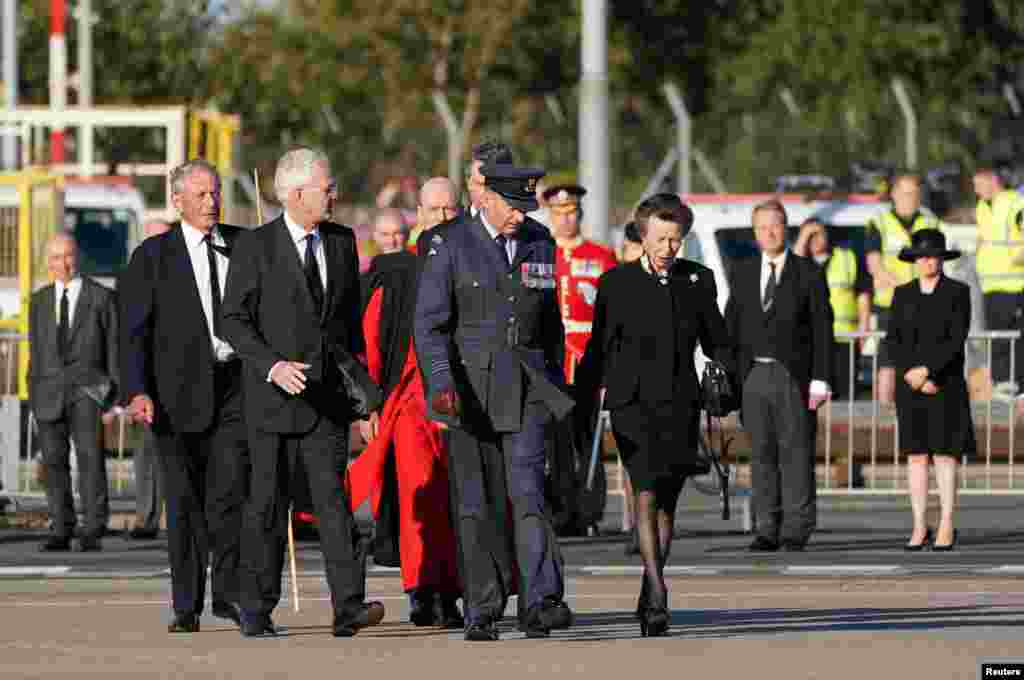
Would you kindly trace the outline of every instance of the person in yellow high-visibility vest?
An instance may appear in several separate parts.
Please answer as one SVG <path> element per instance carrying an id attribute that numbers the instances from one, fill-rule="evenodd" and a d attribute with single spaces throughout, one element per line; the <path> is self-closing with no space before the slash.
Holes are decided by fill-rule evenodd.
<path id="1" fill-rule="evenodd" d="M 976 268 L 984 299 L 984 315 L 987 330 L 1016 330 L 1021 322 L 1021 293 L 1024 289 L 1024 235 L 1021 230 L 1024 219 L 1024 196 L 1005 186 L 994 168 L 983 167 L 976 170 L 973 179 L 974 189 L 979 199 L 976 210 L 978 234 L 976 254 Z M 991 379 L 997 390 L 1015 394 L 1020 391 L 1013 383 L 1015 377 L 1010 374 L 1010 343 L 1006 341 L 993 341 L 992 347 Z M 1016 360 L 1016 372 L 1021 372 L 1021 355 L 1018 348 L 1014 353 Z"/>
<path id="2" fill-rule="evenodd" d="M 890 196 L 893 207 L 880 213 L 868 222 L 865 238 L 865 257 L 867 269 L 871 276 L 874 289 L 873 307 L 879 331 L 885 331 L 888 325 L 890 309 L 895 288 L 912 280 L 914 276 L 913 265 L 900 261 L 898 256 L 901 249 L 910 245 L 912 234 L 923 229 L 944 229 L 944 224 L 921 205 L 921 182 L 919 176 L 914 174 L 903 174 L 895 177 L 891 185 Z M 878 362 L 879 370 L 876 381 L 875 398 L 886 403 L 893 403 L 896 377 L 884 340 L 879 346 Z"/>
<path id="3" fill-rule="evenodd" d="M 813 259 L 825 271 L 834 318 L 833 329 L 835 336 L 833 366 L 835 375 L 830 383 L 833 388 L 833 399 L 854 394 L 850 390 L 851 369 L 851 350 L 853 353 L 853 367 L 855 376 L 861 343 L 842 338 L 839 334 L 870 330 L 871 286 L 863 267 L 859 266 L 856 252 L 851 249 L 834 245 L 831 241 L 828 228 L 819 219 L 811 218 L 803 223 L 793 249 L 794 254 Z"/>

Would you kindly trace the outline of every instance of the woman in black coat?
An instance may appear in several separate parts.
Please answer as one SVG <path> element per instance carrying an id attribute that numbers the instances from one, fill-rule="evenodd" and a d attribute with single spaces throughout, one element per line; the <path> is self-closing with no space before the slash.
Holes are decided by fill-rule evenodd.
<path id="1" fill-rule="evenodd" d="M 699 432 L 700 394 L 693 356 L 698 339 L 707 356 L 720 355 L 729 343 L 723 319 L 718 308 L 713 272 L 699 264 L 674 258 L 693 221 L 693 213 L 673 194 L 658 194 L 644 201 L 636 210 L 636 223 L 645 253 L 638 261 L 622 265 L 604 274 L 598 285 L 593 332 L 575 378 L 581 407 L 593 402 L 601 386 L 605 387 L 604 408 L 610 410 L 612 430 L 635 492 L 635 518 L 644 573 L 637 613 L 644 636 L 664 635 L 669 625 L 668 595 L 663 573 L 672 541 L 676 505 L 685 480 L 695 469 Z"/>
<path id="2" fill-rule="evenodd" d="M 901 250 L 900 260 L 915 263 L 917 279 L 895 289 L 887 338 L 890 355 L 894 359 L 897 378 L 896 405 L 900 431 L 900 449 L 908 458 L 908 480 L 913 518 L 913 531 L 906 550 L 920 550 L 929 545 L 936 551 L 952 550 L 957 539 L 952 519 L 955 507 L 957 462 L 960 455 L 975 453 L 975 436 L 965 375 L 965 344 L 969 331 L 971 312 L 969 287 L 943 275 L 943 261 L 959 257 L 960 253 L 946 249 L 945 237 L 941 231 L 929 229 L 913 233 L 911 247 Z M 926 521 L 929 458 L 934 462 L 941 512 L 934 543 Z"/>

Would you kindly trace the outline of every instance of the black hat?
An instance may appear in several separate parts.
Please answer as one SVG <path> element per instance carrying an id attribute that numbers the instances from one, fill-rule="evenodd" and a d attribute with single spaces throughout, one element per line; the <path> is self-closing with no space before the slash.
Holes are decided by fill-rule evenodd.
<path id="1" fill-rule="evenodd" d="M 961 252 L 957 250 L 947 250 L 945 234 L 937 229 L 923 229 L 912 234 L 911 246 L 902 248 L 898 256 L 901 261 L 912 262 L 921 257 L 936 257 L 946 260 L 956 259 L 961 256 Z"/>
<path id="2" fill-rule="evenodd" d="M 485 178 L 485 186 L 504 198 L 511 207 L 525 213 L 537 210 L 539 206 L 535 196 L 537 180 L 545 175 L 544 169 L 517 167 L 510 164 L 488 164 L 480 168 L 480 172 Z"/>

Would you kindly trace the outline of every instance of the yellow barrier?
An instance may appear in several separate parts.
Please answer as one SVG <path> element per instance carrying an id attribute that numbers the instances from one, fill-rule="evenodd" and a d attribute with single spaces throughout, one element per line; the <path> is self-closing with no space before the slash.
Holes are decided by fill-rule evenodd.
<path id="1" fill-rule="evenodd" d="M 38 285 L 46 282 L 45 244 L 49 236 L 63 226 L 63 179 L 39 169 L 31 168 L 20 172 L 0 174 L 0 186 L 14 186 L 17 190 L 17 224 L 10 224 L 5 220 L 0 223 L 0 244 L 10 247 L 16 243 L 16 258 L 11 258 L 11 252 L 0 253 L 0 262 L 9 263 L 16 260 L 16 272 L 3 271 L 6 275 L 15 274 L 19 296 L 19 312 L 13 317 L 0 319 L 0 330 L 16 333 L 23 338 L 17 345 L 18 379 L 18 397 L 23 400 L 28 398 L 27 377 L 29 352 L 27 340 L 30 302 L 32 293 Z M 10 238 L 13 230 L 17 238 Z"/>

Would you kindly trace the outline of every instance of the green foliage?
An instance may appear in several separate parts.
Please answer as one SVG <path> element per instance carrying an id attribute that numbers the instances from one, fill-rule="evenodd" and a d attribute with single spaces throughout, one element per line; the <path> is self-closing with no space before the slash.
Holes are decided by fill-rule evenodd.
<path id="1" fill-rule="evenodd" d="M 94 29 L 96 101 L 103 104 L 212 104 L 243 119 L 243 164 L 269 173 L 283 146 L 301 141 L 328 149 L 348 200 L 367 201 L 389 176 L 414 173 L 422 176 L 446 172 L 446 137 L 430 96 L 436 90 L 444 92 L 471 142 L 497 136 L 512 143 L 523 161 L 570 173 L 576 166 L 581 3 L 508 0 L 496 3 L 461 0 L 280 0 L 222 14 L 224 3 L 205 0 L 92 0 L 101 20 Z M 680 86 L 694 121 L 694 139 L 734 191 L 765 190 L 776 174 L 794 172 L 843 173 L 856 158 L 903 162 L 903 123 L 890 83 L 899 76 L 913 97 L 920 121 L 919 144 L 922 166 L 954 159 L 970 162 L 990 143 L 990 123 L 1008 114 L 1002 83 L 1015 82 L 1024 100 L 1024 11 L 1018 0 L 708 0 L 626 0 L 609 3 L 609 83 L 611 95 L 614 201 L 627 206 L 634 202 L 674 141 L 674 121 L 661 88 L 668 79 Z M 23 102 L 46 102 L 48 0 L 22 1 L 21 80 Z M 154 140 L 122 133 L 99 141 L 114 155 L 131 157 Z M 71 63 L 77 38 L 73 19 L 68 28 Z M 787 89 L 799 109 L 794 114 L 780 96 Z M 696 189 L 707 189 L 695 171 Z"/>

